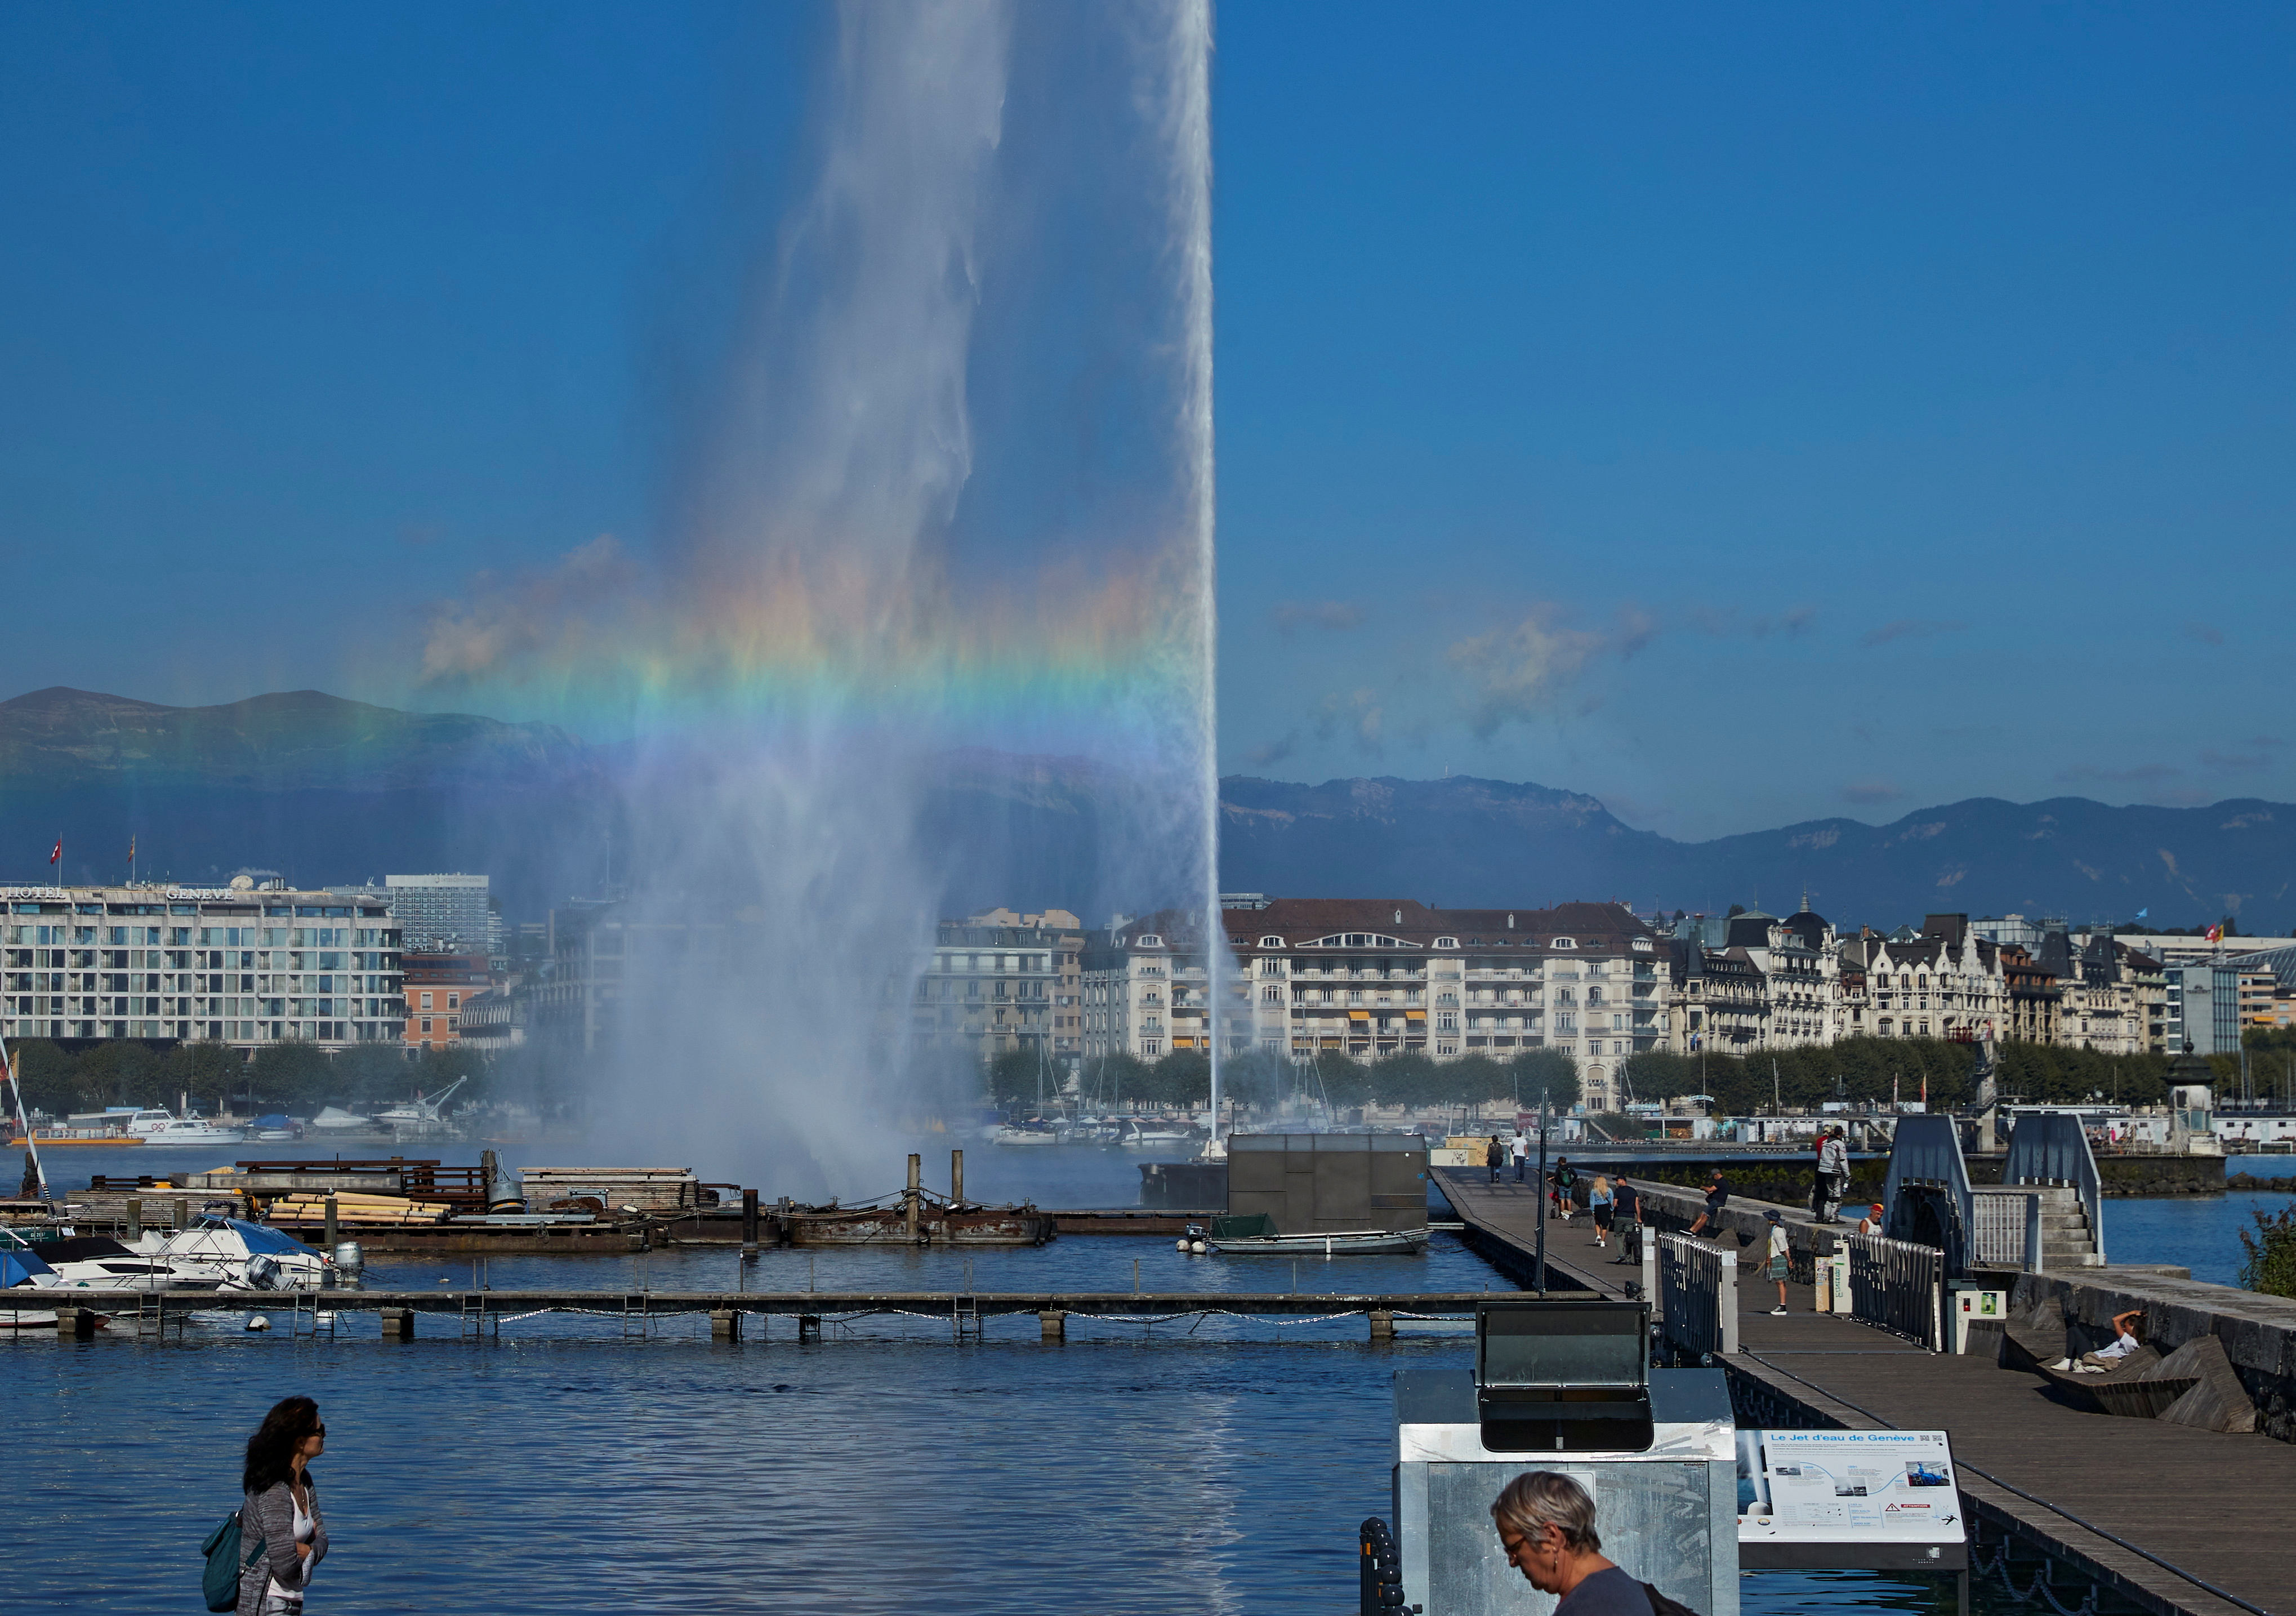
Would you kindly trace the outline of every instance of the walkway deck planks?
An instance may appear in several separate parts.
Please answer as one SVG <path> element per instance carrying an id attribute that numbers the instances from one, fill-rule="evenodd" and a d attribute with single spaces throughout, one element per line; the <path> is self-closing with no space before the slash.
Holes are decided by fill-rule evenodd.
<path id="1" fill-rule="evenodd" d="M 1846 1426 L 1942 1429 L 1949 1432 L 1971 1507 L 2163 1616 L 2244 1616 L 2242 1609 L 2056 1512 L 2063 1511 L 2277 1616 L 2296 1613 L 2296 1448 L 2259 1434 L 2231 1435 L 2083 1412 L 2058 1401 L 2044 1382 L 1980 1358 L 1935 1354 L 1845 1317 L 1815 1312 L 1811 1286 L 1789 1284 L 1789 1316 L 1775 1317 L 1775 1284 L 1759 1276 L 1758 1251 L 1745 1252 L 1739 1279 L 1741 1352 L 1726 1367 L 1787 1400 Z M 1537 1199 L 1528 1186 L 1489 1185 L 1487 1173 L 1437 1169 L 1437 1182 L 1471 1228 L 1528 1251 L 1536 1245 Z M 1585 1220 L 1547 1222 L 1548 1261 L 1566 1274 L 1614 1295 L 1637 1270 L 1603 1263 Z"/>

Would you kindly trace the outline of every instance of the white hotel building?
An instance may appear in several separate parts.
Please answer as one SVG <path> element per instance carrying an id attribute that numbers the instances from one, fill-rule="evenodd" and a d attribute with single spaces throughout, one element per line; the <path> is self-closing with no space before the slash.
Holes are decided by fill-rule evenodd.
<path id="1" fill-rule="evenodd" d="M 250 1049 L 273 1041 L 302 1040 L 334 1047 L 358 1042 L 398 1042 L 405 1020 L 399 935 L 388 904 L 323 890 L 258 890 L 243 876 L 226 889 L 161 886 L 0 889 L 0 1029 L 9 1038 L 209 1040 Z"/>
<path id="2" fill-rule="evenodd" d="M 1411 900 L 1275 899 L 1240 894 L 1223 898 L 1223 918 L 1236 972 L 1224 986 L 1220 1035 L 1231 1054 L 1256 1049 L 1303 1060 L 1325 1050 L 1367 1061 L 1410 1050 L 1442 1062 L 1477 1054 L 1503 1061 L 1526 1049 L 1554 1048 L 1574 1059 L 1588 1105 L 1603 1110 L 1618 1097 L 1618 1068 L 1636 1052 L 1661 1047 L 1668 1035 L 1668 974 L 1657 934 L 1620 905 L 1571 903 L 1546 910 L 1434 909 Z M 1084 975 L 1085 1055 L 1127 1052 L 1144 1060 L 1211 1046 L 1201 934 L 1194 915 L 1171 910 L 1118 927 L 1106 947 L 1089 951 Z"/>

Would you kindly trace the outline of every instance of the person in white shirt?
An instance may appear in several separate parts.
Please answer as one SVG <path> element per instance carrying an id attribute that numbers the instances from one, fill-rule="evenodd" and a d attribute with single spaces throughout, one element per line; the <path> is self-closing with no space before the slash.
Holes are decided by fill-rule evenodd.
<path id="1" fill-rule="evenodd" d="M 2144 1316 L 2142 1309 L 2132 1309 L 2114 1316 L 2111 1323 L 2116 1338 L 2111 1344 L 2095 1351 L 2083 1354 L 2079 1361 L 2082 1366 L 2109 1369 L 2118 1366 L 2120 1360 L 2137 1350 L 2141 1344 L 2133 1330 L 2133 1321 Z"/>
<path id="2" fill-rule="evenodd" d="M 1786 1288 L 1790 1267 L 1790 1251 L 1787 1234 L 1780 1212 L 1773 1210 L 1765 1213 L 1768 1224 L 1767 1241 L 1768 1276 L 1777 1284 L 1778 1304 L 1771 1311 L 1774 1316 L 1784 1316 L 1788 1313 Z"/>
<path id="3" fill-rule="evenodd" d="M 1513 1137 L 1512 1147 L 1512 1157 L 1514 1169 L 1515 1182 L 1519 1185 L 1525 1183 L 1527 1168 L 1531 1153 L 1530 1141 L 1527 1134 L 1518 1131 Z"/>

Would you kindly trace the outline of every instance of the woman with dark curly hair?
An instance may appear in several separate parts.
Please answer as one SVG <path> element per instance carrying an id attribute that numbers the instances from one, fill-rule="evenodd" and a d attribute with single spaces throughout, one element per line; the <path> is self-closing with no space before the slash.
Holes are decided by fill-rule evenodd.
<path id="1" fill-rule="evenodd" d="M 263 1554 L 242 1573 L 236 1616 L 294 1616 L 301 1612 L 312 1573 L 327 1551 L 327 1538 L 308 1464 L 324 1451 L 325 1430 L 313 1399 L 297 1395 L 276 1403 L 247 1443 L 242 1482 L 244 1499 L 241 1518 L 242 1543 L 250 1552 L 259 1540 Z"/>

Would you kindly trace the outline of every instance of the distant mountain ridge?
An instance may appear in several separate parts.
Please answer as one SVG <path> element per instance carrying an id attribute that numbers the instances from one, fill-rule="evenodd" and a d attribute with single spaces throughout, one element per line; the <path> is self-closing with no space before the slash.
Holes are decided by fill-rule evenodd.
<path id="1" fill-rule="evenodd" d="M 1833 817 L 1693 844 L 1623 824 L 1595 797 L 1543 786 L 1466 777 L 1340 779 L 1312 784 L 1236 776 L 1223 780 L 1222 887 L 1297 898 L 1395 896 L 1458 906 L 1617 898 L 1636 906 L 1718 911 L 1733 901 L 1785 913 L 1803 894 L 1838 924 L 1890 926 L 1935 910 L 2050 914 L 2185 924 L 2234 913 L 2249 931 L 2277 930 L 2296 917 L 2296 807 L 2251 799 L 2189 808 L 2116 808 L 2074 797 L 2022 805 L 1985 797 L 1915 811 L 1885 826 Z M 64 836 L 70 880 L 120 880 L 129 837 L 139 841 L 139 873 L 205 882 L 251 865 L 314 885 L 350 882 L 394 871 L 486 870 L 510 912 L 525 915 L 614 879 L 619 755 L 547 725 L 400 711 L 304 690 L 185 709 L 57 687 L 0 701 L 0 882 L 45 882 L 53 839 Z M 1126 848 L 1145 833 L 1140 803 L 1108 765 L 970 750 L 948 755 L 921 818 L 928 849 L 948 873 L 947 907 L 1065 906 L 1098 919 L 1173 897 L 1138 890 Z"/>
<path id="2" fill-rule="evenodd" d="M 1383 891 L 1456 905 L 1613 896 L 1636 905 L 1718 912 L 1733 901 L 1786 913 L 1808 890 L 1814 906 L 1839 923 L 1892 925 L 1931 911 L 2007 912 L 2125 920 L 2144 908 L 2161 924 L 2250 914 L 2275 930 L 2296 915 L 2296 807 L 2258 800 L 2233 800 L 2203 808 L 2113 807 L 2075 797 L 2021 804 L 1985 797 L 1919 809 L 1883 826 L 1837 816 L 1690 844 L 1625 825 L 1591 796 L 1473 778 L 1338 780 L 1314 786 L 1235 777 L 1225 781 L 1224 874 L 1228 884 L 1296 896 L 1339 896 L 1331 876 L 1342 870 L 1348 892 Z"/>

